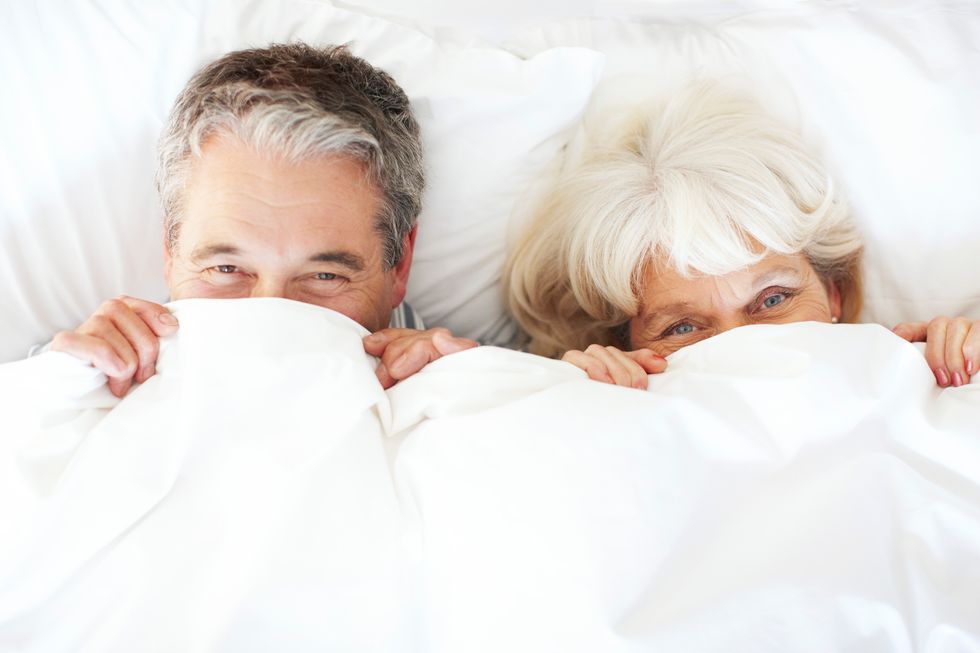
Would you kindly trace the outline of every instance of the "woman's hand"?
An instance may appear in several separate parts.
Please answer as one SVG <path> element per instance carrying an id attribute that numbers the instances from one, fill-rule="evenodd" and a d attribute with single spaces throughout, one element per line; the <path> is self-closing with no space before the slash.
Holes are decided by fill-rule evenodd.
<path id="1" fill-rule="evenodd" d="M 478 346 L 477 342 L 469 339 L 454 337 L 447 328 L 435 328 L 424 331 L 412 329 L 386 328 L 363 338 L 365 352 L 381 359 L 375 372 L 383 388 L 388 389 L 398 382 L 416 373 L 429 363 L 444 356 Z"/>
<path id="2" fill-rule="evenodd" d="M 926 342 L 925 357 L 936 378 L 938 384 L 942 387 L 963 385 L 970 382 L 970 377 L 980 369 L 980 322 L 961 317 L 955 318 L 938 317 L 927 323 L 903 323 L 896 326 L 893 330 L 896 334 L 910 342 Z"/>
<path id="3" fill-rule="evenodd" d="M 561 360 L 568 362 L 585 371 L 591 380 L 640 389 L 647 389 L 648 374 L 661 373 L 667 368 L 667 362 L 665 358 L 656 354 L 651 349 L 642 349 L 625 352 L 611 346 L 592 344 L 583 351 L 571 350 L 563 355 Z"/>

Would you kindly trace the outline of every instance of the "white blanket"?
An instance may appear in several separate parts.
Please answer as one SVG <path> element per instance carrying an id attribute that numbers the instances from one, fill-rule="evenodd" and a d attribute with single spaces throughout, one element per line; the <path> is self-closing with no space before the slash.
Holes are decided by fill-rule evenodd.
<path id="1" fill-rule="evenodd" d="M 571 365 L 489 347 L 444 358 L 385 394 L 372 376 L 374 363 L 361 349 L 362 328 L 337 313 L 284 300 L 191 300 L 171 304 L 182 325 L 176 337 L 163 343 L 157 375 L 118 403 L 95 370 L 57 353 L 0 367 L 0 650 L 47 651 L 725 651 L 980 651 L 980 384 L 939 391 L 919 351 L 879 327 L 811 324 L 738 329 L 678 352 L 646 393 L 593 383 Z"/>

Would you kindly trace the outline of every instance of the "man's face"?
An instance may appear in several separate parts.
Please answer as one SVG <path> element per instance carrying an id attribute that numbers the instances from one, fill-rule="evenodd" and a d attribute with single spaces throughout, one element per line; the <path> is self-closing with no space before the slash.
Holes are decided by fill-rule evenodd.
<path id="1" fill-rule="evenodd" d="M 398 265 L 386 271 L 384 267 L 382 241 L 374 227 L 381 194 L 367 178 L 362 163 L 348 157 L 326 157 L 293 164 L 276 157 L 260 156 L 233 136 L 219 136 L 206 142 L 192 170 L 185 198 L 185 211 L 174 253 L 166 252 L 166 275 L 172 299 L 201 298 L 281 297 L 327 307 L 348 316 L 373 332 L 387 326 L 392 309 L 404 299 L 415 233 L 406 239 L 404 256 Z"/>

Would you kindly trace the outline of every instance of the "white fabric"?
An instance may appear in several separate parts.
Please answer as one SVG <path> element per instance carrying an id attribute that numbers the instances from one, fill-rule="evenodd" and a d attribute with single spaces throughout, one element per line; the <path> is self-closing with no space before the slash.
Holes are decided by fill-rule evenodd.
<path id="1" fill-rule="evenodd" d="M 164 298 L 158 209 L 152 185 L 154 139 L 176 94 L 196 67 L 230 49 L 298 38 L 320 43 L 351 41 L 354 51 L 391 72 L 415 101 L 425 135 L 431 178 L 408 298 L 430 325 L 446 325 L 465 337 L 504 339 L 509 333 L 499 286 L 507 223 L 525 189 L 560 150 L 598 77 L 644 74 L 646 81 L 629 83 L 633 92 L 665 92 L 691 75 L 742 76 L 790 120 L 796 119 L 846 190 L 868 240 L 867 320 L 886 324 L 947 314 L 980 317 L 980 277 L 978 273 L 980 136 L 975 117 L 980 114 L 980 16 L 974 3 L 909 1 L 888 3 L 743 1 L 674 2 L 550 1 L 529 6 L 518 2 L 350 0 L 351 11 L 304 0 L 110 2 L 79 0 L 69 3 L 0 3 L 0 73 L 5 91 L 0 118 L 0 361 L 16 359 L 60 329 L 75 327 L 104 300 L 120 293 L 160 300 Z"/>
<path id="2" fill-rule="evenodd" d="M 181 330 L 164 343 L 157 375 L 119 403 L 108 394 L 98 373 L 56 352 L 0 367 L 0 651 L 247 651 L 251 650 L 518 651 L 895 651 L 980 652 L 980 383 L 940 391 L 917 349 L 877 326 L 802 324 L 740 328 L 677 352 L 647 393 L 594 383 L 570 365 L 517 352 L 482 347 L 442 359 L 384 394 L 360 345 L 363 328 L 330 311 L 279 299 L 176 301 Z"/>
<path id="3" fill-rule="evenodd" d="M 294 0 L 109 2 L 83 0 L 64 4 L 0 3 L 0 68 L 5 100 L 0 107 L 0 336 L 0 362 L 23 358 L 30 347 L 82 322 L 105 300 L 123 294 L 164 302 L 161 216 L 153 185 L 156 138 L 178 92 L 197 68 L 231 50 L 299 39 L 315 44 L 349 43 L 352 51 L 392 74 L 411 99 L 423 132 L 429 182 L 420 223 L 408 300 L 430 325 L 447 324 L 464 334 L 485 334 L 502 318 L 496 283 L 504 256 L 506 221 L 532 170 L 556 154 L 561 142 L 539 147 L 580 115 L 601 70 L 602 55 L 582 49 L 561 49 L 524 60 L 497 48 L 446 45 L 406 27 L 332 7 L 329 3 Z"/>

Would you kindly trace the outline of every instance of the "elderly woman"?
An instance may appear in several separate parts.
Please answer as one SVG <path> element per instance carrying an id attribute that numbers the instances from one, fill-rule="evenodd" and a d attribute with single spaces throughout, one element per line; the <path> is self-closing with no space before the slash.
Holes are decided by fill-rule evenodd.
<path id="1" fill-rule="evenodd" d="M 537 354 L 559 356 L 585 370 L 595 380 L 643 388 L 648 374 L 663 371 L 668 354 L 738 326 L 806 321 L 849 322 L 857 320 L 862 304 L 862 239 L 844 203 L 821 164 L 807 152 L 799 136 L 770 117 L 753 101 L 703 82 L 678 95 L 656 111 L 645 110 L 624 121 L 616 137 L 592 147 L 564 170 L 542 199 L 509 256 L 505 276 L 511 310 L 530 338 L 528 349 Z M 965 384 L 980 365 L 980 322 L 939 317 L 928 323 L 900 324 L 894 331 L 910 341 L 926 341 L 926 358 L 940 386 Z"/>

